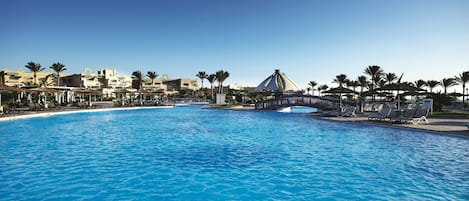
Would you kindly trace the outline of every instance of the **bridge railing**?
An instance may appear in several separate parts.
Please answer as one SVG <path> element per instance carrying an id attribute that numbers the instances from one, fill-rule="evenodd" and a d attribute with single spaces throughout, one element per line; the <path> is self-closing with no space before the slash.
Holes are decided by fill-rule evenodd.
<path id="1" fill-rule="evenodd" d="M 278 98 L 261 101 L 255 103 L 255 108 L 260 110 L 265 109 L 269 110 L 272 109 L 277 109 L 282 107 L 299 106 L 307 106 L 314 107 L 320 109 L 335 109 L 339 107 L 339 99 L 332 98 L 328 97 L 312 96 L 283 96 Z M 351 105 L 355 104 L 354 102 L 346 101 L 342 101 L 342 104 L 347 105 Z"/>

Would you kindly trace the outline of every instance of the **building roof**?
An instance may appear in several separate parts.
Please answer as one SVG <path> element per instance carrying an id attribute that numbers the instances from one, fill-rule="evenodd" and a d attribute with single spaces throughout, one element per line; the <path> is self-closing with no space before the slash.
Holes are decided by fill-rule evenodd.
<path id="1" fill-rule="evenodd" d="M 274 92 L 295 92 L 300 91 L 300 90 L 297 84 L 278 69 L 276 69 L 274 73 L 268 77 L 263 81 L 256 87 L 255 92 L 273 91 Z"/>

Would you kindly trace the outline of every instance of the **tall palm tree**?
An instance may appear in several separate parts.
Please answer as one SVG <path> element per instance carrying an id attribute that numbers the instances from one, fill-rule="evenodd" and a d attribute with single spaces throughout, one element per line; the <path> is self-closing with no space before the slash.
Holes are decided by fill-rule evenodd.
<path id="1" fill-rule="evenodd" d="M 360 94 L 363 93 L 363 89 L 368 86 L 368 81 L 366 76 L 359 76 L 357 79 L 359 83 L 360 88 L 361 88 L 360 90 Z"/>
<path id="2" fill-rule="evenodd" d="M 215 73 L 217 81 L 218 81 L 219 87 L 219 93 L 223 93 L 223 83 L 229 76 L 230 75 L 229 72 L 221 70 Z"/>
<path id="3" fill-rule="evenodd" d="M 48 74 L 48 75 L 44 77 L 45 78 L 41 80 L 41 84 L 39 85 L 46 87 L 49 85 L 49 78 L 56 76 L 53 74 Z"/>
<path id="4" fill-rule="evenodd" d="M 141 91 L 143 87 L 142 84 L 143 86 L 143 76 L 141 72 L 142 71 L 134 71 L 132 74 L 133 78 L 137 80 L 138 84 L 138 90 Z"/>
<path id="5" fill-rule="evenodd" d="M 426 82 L 426 86 L 430 89 L 430 93 L 434 93 L 432 92 L 433 88 L 434 88 L 439 85 L 440 85 L 440 82 L 439 82 L 435 80 L 429 80 Z"/>
<path id="6" fill-rule="evenodd" d="M 441 85 L 444 89 L 444 94 L 447 94 L 447 88 L 448 88 L 457 84 L 455 80 L 455 78 L 444 78 L 440 83 Z"/>
<path id="7" fill-rule="evenodd" d="M 420 79 L 414 82 L 414 83 L 417 88 L 421 89 L 428 84 L 424 81 L 425 80 Z"/>
<path id="8" fill-rule="evenodd" d="M 156 72 L 152 71 L 148 71 L 147 73 L 147 77 L 151 79 L 151 89 L 149 90 L 153 91 L 154 81 L 159 75 Z M 153 95 L 151 95 L 150 98 L 151 101 L 153 99 Z"/>
<path id="9" fill-rule="evenodd" d="M 53 63 L 50 67 L 50 69 L 51 69 L 56 72 L 57 84 L 57 86 L 60 86 L 60 73 L 66 70 L 65 65 L 62 64 L 58 62 L 57 63 Z"/>
<path id="10" fill-rule="evenodd" d="M 31 61 L 27 63 L 28 64 L 24 66 L 31 71 L 32 72 L 33 72 L 34 81 L 34 85 L 37 85 L 37 72 L 43 71 L 46 68 L 44 68 L 38 63 L 36 63 Z"/>
<path id="11" fill-rule="evenodd" d="M 325 85 L 319 85 L 317 89 L 318 89 L 318 92 L 327 90 L 329 87 L 328 86 L 324 84 Z"/>
<path id="12" fill-rule="evenodd" d="M 312 95 L 314 95 L 314 91 L 315 89 L 313 88 L 317 86 L 317 82 L 313 81 L 310 81 L 308 84 L 310 87 L 312 91 Z M 308 93 L 309 95 L 309 90 Z"/>
<path id="13" fill-rule="evenodd" d="M 469 71 L 466 71 L 462 73 L 455 77 L 456 82 L 457 82 L 462 85 L 463 89 L 463 105 L 465 102 L 465 95 L 466 97 L 465 91 L 466 83 L 469 82 Z"/>
<path id="14" fill-rule="evenodd" d="M 386 74 L 385 75 L 385 81 L 389 84 L 390 84 L 394 81 L 398 79 L 397 75 L 394 73 L 388 73 Z"/>
<path id="15" fill-rule="evenodd" d="M 333 83 L 338 83 L 340 88 L 341 87 L 342 87 L 345 82 L 346 82 L 347 78 L 348 77 L 344 74 L 341 74 L 337 75 L 335 79 L 334 78 Z"/>
<path id="16" fill-rule="evenodd" d="M 206 79 L 208 76 L 205 71 L 199 71 L 198 74 L 195 75 L 201 80 L 201 89 L 203 89 L 203 85 L 204 79 Z"/>
<path id="17" fill-rule="evenodd" d="M 380 88 L 385 86 L 387 82 L 386 80 L 382 79 L 380 79 L 377 84 L 378 88 L 379 86 Z"/>
<path id="18" fill-rule="evenodd" d="M 159 76 L 156 72 L 152 71 L 148 71 L 147 74 L 147 78 L 148 76 L 151 80 L 151 85 L 153 88 L 154 82 L 154 80 Z"/>
<path id="19" fill-rule="evenodd" d="M 379 78 L 383 75 L 383 71 L 380 66 L 374 65 L 370 66 L 368 66 L 364 71 L 364 73 L 370 76 L 371 80 L 370 86 L 369 86 L 372 91 L 374 88 L 374 86 L 376 86 L 380 79 L 378 79 L 379 76 Z"/>
<path id="20" fill-rule="evenodd" d="M 214 74 L 210 74 L 206 79 L 208 80 L 211 86 L 211 96 L 213 97 L 214 90 L 213 85 L 216 80 L 216 75 Z"/>
<path id="21" fill-rule="evenodd" d="M 359 85 L 360 87 L 360 82 L 357 80 L 353 80 L 355 81 L 351 81 L 350 86 L 351 86 L 353 91 L 356 91 L 356 89 Z"/>

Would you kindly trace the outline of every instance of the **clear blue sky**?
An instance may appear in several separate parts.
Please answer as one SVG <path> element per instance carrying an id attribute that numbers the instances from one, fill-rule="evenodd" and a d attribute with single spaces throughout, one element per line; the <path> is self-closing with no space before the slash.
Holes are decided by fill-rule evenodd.
<path id="1" fill-rule="evenodd" d="M 166 73 L 173 77 L 193 77 L 199 71 L 203 70 L 209 73 L 222 69 L 229 71 L 231 75 L 226 82 L 255 86 L 278 67 L 304 88 L 310 79 L 331 86 L 331 81 L 337 74 L 344 73 L 355 79 L 367 65 L 381 65 L 386 72 L 405 73 L 404 80 L 427 79 L 439 79 L 452 76 L 469 69 L 469 1 L 437 0 L 372 0 L 368 1 L 260 0 L 217 0 L 211 1 L 183 0 L 148 1 L 87 1 L 14 0 L 16 1 L 2 1 L 0 8 L 0 68 L 21 69 L 29 61 L 36 61 L 47 67 L 58 61 L 66 65 L 69 73 L 80 73 L 84 67 L 91 67 L 95 71 L 103 67 L 116 68 L 122 74 L 130 74 L 133 70 L 154 71 L 160 74 Z"/>

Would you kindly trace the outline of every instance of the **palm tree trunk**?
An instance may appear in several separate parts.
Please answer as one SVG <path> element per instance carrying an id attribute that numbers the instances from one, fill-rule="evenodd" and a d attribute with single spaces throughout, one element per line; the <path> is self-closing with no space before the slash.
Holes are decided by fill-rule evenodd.
<path id="1" fill-rule="evenodd" d="M 61 74 L 57 73 L 57 86 L 60 86 L 60 75 Z"/>
<path id="2" fill-rule="evenodd" d="M 213 87 L 213 83 L 211 83 L 211 97 L 213 100 L 213 95 L 214 91 Z"/>
<path id="3" fill-rule="evenodd" d="M 34 80 L 34 85 L 37 85 L 37 76 L 35 71 L 33 72 Z"/>
<path id="4" fill-rule="evenodd" d="M 463 85 L 463 94 L 462 92 L 463 96 L 463 104 L 465 107 L 465 94 L 466 96 L 465 91 L 465 84 L 463 83 L 462 87 Z"/>

